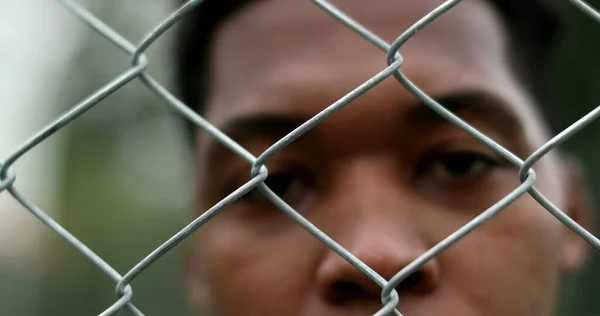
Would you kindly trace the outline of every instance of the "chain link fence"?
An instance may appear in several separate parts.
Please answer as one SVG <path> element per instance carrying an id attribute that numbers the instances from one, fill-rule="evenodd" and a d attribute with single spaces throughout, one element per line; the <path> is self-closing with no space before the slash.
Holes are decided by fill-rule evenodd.
<path id="1" fill-rule="evenodd" d="M 115 282 L 117 298 L 113 305 L 104 310 L 100 315 L 111 315 L 126 307 L 137 315 L 144 315 L 131 301 L 133 293 L 130 283 L 157 260 L 228 206 L 252 190 L 257 189 L 283 212 L 322 242 L 367 276 L 382 289 L 381 294 L 382 307 L 375 315 L 402 315 L 398 310 L 399 299 L 395 289 L 405 278 L 449 247 L 500 212 L 508 205 L 524 194 L 529 194 L 550 213 L 593 246 L 600 249 L 600 240 L 580 226 L 554 205 L 535 188 L 536 173 L 533 167 L 539 159 L 600 116 L 600 105 L 558 134 L 523 161 L 518 157 L 452 113 L 417 87 L 402 71 L 403 58 L 399 51 L 404 44 L 421 29 L 462 1 L 452 0 L 445 2 L 402 33 L 392 44 L 387 43 L 325 0 L 312 0 L 318 6 L 347 27 L 385 53 L 388 66 L 307 121 L 283 138 L 273 144 L 257 158 L 179 100 L 147 72 L 149 61 L 144 53 L 162 34 L 174 25 L 188 12 L 201 4 L 202 0 L 188 1 L 151 31 L 137 44 L 130 42 L 76 2 L 63 0 L 63 6 L 84 23 L 131 57 L 131 66 L 117 77 L 74 106 L 67 112 L 8 154 L 7 158 L 0 161 L 0 193 L 9 194 L 26 209 L 78 251 Z M 328 236 L 288 205 L 264 184 L 269 172 L 265 166 L 269 158 L 382 81 L 392 75 L 400 84 L 435 112 L 519 168 L 520 185 L 503 198 L 409 264 L 388 281 Z M 150 90 L 164 100 L 168 106 L 247 161 L 252 178 L 247 182 L 186 226 L 140 261 L 122 276 L 98 255 L 20 192 L 14 184 L 18 174 L 10 167 L 20 158 L 49 137 L 134 79 L 138 79 Z M 587 14 L 591 18 L 600 23 L 600 13 L 583 1 L 575 0 L 565 0 Z"/>

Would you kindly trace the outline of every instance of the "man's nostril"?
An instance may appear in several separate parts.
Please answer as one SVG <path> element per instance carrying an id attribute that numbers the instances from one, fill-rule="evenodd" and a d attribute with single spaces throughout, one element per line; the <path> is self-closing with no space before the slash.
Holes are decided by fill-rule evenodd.
<path id="1" fill-rule="evenodd" d="M 354 299 L 363 294 L 363 289 L 357 284 L 353 282 L 341 281 L 333 284 L 331 288 L 332 296 L 333 301 L 337 302 L 341 302 Z"/>
<path id="2" fill-rule="evenodd" d="M 398 290 L 412 290 L 419 287 L 419 285 L 423 283 L 424 279 L 424 276 L 422 272 L 418 271 L 416 271 L 408 276 L 405 280 L 400 283 L 398 287 Z"/>

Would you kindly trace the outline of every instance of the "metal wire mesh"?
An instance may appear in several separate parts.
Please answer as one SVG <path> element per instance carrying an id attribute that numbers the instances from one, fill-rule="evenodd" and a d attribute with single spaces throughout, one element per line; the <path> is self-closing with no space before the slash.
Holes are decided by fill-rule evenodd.
<path id="1" fill-rule="evenodd" d="M 124 38 L 74 1 L 62 0 L 62 4 L 80 20 L 131 57 L 131 67 L 83 100 L 10 153 L 6 159 L 0 163 L 0 193 L 6 191 L 25 208 L 116 282 L 117 301 L 100 315 L 111 315 L 125 307 L 137 315 L 144 315 L 131 302 L 133 290 L 129 284 L 153 263 L 221 211 L 250 191 L 256 188 L 276 206 L 315 237 L 350 263 L 382 288 L 381 295 L 382 307 L 375 315 L 402 315 L 398 310 L 399 299 L 395 289 L 405 278 L 482 224 L 489 220 L 522 195 L 529 194 L 550 213 L 593 246 L 600 250 L 600 240 L 584 229 L 553 204 L 535 188 L 536 174 L 533 167 L 539 159 L 600 116 L 600 105 L 551 139 L 523 161 L 506 149 L 456 116 L 417 87 L 402 71 L 403 57 L 398 51 L 417 32 L 462 1 L 450 0 L 445 2 L 402 33 L 392 44 L 387 43 L 325 0 L 312 0 L 315 4 L 353 31 L 386 53 L 388 66 L 332 104 L 272 145 L 257 158 L 179 100 L 146 72 L 149 62 L 144 53 L 152 43 L 186 14 L 200 4 L 202 0 L 188 1 L 147 34 L 137 45 Z M 435 112 L 519 168 L 521 184 L 510 193 L 423 254 L 394 275 L 390 280 L 386 280 L 293 209 L 264 184 L 269 172 L 265 166 L 269 158 L 364 93 L 390 76 L 394 76 L 400 84 Z M 165 101 L 167 105 L 247 161 L 250 165 L 251 179 L 201 215 L 149 254 L 122 276 L 105 261 L 17 190 L 14 184 L 17 175 L 10 167 L 20 158 L 49 137 L 99 103 L 104 99 L 136 78 L 142 81 L 145 86 Z M 571 4 L 584 12 L 591 18 L 600 23 L 600 13 L 583 1 L 569 0 Z"/>

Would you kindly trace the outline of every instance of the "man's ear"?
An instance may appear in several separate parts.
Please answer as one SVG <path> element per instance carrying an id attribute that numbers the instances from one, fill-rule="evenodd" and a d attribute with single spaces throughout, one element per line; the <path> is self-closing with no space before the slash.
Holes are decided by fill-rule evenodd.
<path id="1" fill-rule="evenodd" d="M 563 155 L 561 160 L 566 172 L 564 178 L 567 182 L 565 187 L 566 193 L 566 202 L 564 210 L 568 216 L 592 234 L 592 223 L 591 212 L 592 208 L 583 174 L 583 169 L 578 161 L 574 158 Z M 564 226 L 565 232 L 565 238 L 563 243 L 562 256 L 562 266 L 565 271 L 570 271 L 580 266 L 585 260 L 589 246 L 585 240 L 566 226 Z"/>
<path id="2" fill-rule="evenodd" d="M 196 311 L 206 312 L 210 310 L 210 293 L 202 270 L 200 261 L 194 249 L 191 249 L 186 252 L 184 263 L 185 267 L 184 268 L 187 292 L 186 290 L 188 300 Z"/>

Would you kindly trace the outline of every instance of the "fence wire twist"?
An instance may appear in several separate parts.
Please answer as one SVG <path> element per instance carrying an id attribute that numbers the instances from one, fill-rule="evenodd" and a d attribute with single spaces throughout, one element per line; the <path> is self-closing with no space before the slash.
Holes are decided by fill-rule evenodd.
<path id="1" fill-rule="evenodd" d="M 220 212 L 247 193 L 256 188 L 283 212 L 360 271 L 382 288 L 381 299 L 383 306 L 375 315 L 402 315 L 397 309 L 399 302 L 398 295 L 394 289 L 408 276 L 462 238 L 500 212 L 507 206 L 525 193 L 530 195 L 550 213 L 593 246 L 600 250 L 600 240 L 587 231 L 554 205 L 534 187 L 536 173 L 532 168 L 539 159 L 600 116 L 600 106 L 598 106 L 539 148 L 524 161 L 452 113 L 421 90 L 403 74 L 401 67 L 404 61 L 398 50 L 420 30 L 463 0 L 447 0 L 401 34 L 393 43 L 389 44 L 325 0 L 312 0 L 315 4 L 350 29 L 380 49 L 385 53 L 388 66 L 307 121 L 271 146 L 257 158 L 179 100 L 146 72 L 149 62 L 144 53 L 149 46 L 188 12 L 200 4 L 202 0 L 188 1 L 153 29 L 136 45 L 127 40 L 77 3 L 69 0 L 58 0 L 80 20 L 131 57 L 131 67 L 73 107 L 9 154 L 7 159 L 0 163 L 0 193 L 6 191 L 25 208 L 116 282 L 117 301 L 99 315 L 112 315 L 126 306 L 136 315 L 144 314 L 131 303 L 133 292 L 130 283 L 150 265 Z M 364 93 L 390 76 L 394 76 L 400 84 L 435 112 L 519 168 L 519 173 L 521 184 L 510 193 L 410 263 L 390 279 L 386 280 L 302 216 L 266 186 L 264 182 L 269 175 L 265 164 L 269 158 Z M 122 276 L 100 257 L 48 215 L 20 193 L 14 185 L 16 174 L 10 167 L 23 155 L 110 95 L 136 78 L 142 81 L 145 86 L 165 101 L 167 105 L 247 161 L 250 165 L 251 179 L 205 212 L 153 251 Z M 600 13 L 582 0 L 566 0 L 595 20 L 600 23 Z"/>

